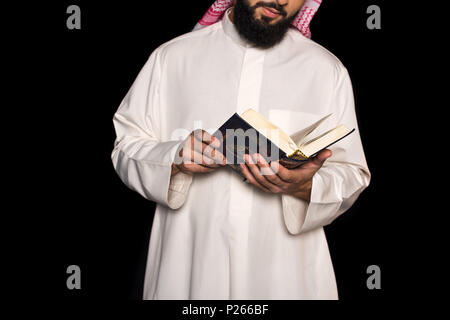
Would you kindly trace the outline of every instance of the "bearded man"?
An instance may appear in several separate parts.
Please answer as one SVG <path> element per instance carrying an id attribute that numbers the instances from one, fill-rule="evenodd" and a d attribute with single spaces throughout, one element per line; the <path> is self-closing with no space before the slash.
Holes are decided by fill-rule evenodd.
<path id="1" fill-rule="evenodd" d="M 310 39 L 309 23 L 322 1 L 316 0 L 218 0 L 211 7 L 193 31 L 163 44 L 152 53 L 113 118 L 117 137 L 112 155 L 113 164 L 119 176 L 126 185 L 148 199 L 157 203 L 151 233 L 144 287 L 144 299 L 338 299 L 337 286 L 323 226 L 328 225 L 351 206 L 369 183 L 370 178 L 357 125 L 352 88 L 347 70 L 334 55 Z M 244 111 L 252 107 L 289 134 L 306 127 L 326 115 L 333 114 L 322 127 L 323 132 L 342 123 L 356 130 L 353 134 L 329 148 L 322 151 L 299 168 L 289 170 L 276 162 L 269 164 L 258 153 L 245 158 L 241 168 L 248 183 L 221 162 L 223 155 L 218 152 L 204 152 L 218 149 L 220 142 L 210 135 L 230 116 Z"/>

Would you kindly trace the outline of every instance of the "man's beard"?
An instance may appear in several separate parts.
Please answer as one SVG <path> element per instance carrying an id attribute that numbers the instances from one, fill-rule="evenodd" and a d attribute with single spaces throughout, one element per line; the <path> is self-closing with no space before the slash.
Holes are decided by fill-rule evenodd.
<path id="1" fill-rule="evenodd" d="M 234 24 L 239 34 L 252 45 L 257 48 L 266 49 L 270 48 L 281 42 L 288 30 L 297 13 L 296 13 L 289 17 L 283 7 L 279 6 L 276 2 L 269 2 L 267 3 L 262 1 L 258 2 L 252 7 L 250 5 L 247 0 L 237 0 L 234 9 Z M 270 24 L 271 18 L 262 15 L 260 20 L 255 18 L 255 9 L 262 6 L 270 7 L 277 10 L 281 14 L 282 18 L 277 22 L 273 24 Z"/>

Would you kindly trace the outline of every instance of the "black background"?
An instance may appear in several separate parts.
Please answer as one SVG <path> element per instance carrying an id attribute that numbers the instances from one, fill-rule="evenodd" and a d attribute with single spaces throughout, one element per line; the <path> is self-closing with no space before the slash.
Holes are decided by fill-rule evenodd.
<path id="1" fill-rule="evenodd" d="M 112 121 L 114 113 L 152 51 L 161 44 L 190 30 L 210 5 L 212 1 L 119 1 L 112 3 L 105 1 L 80 1 L 25 5 L 14 9 L 19 16 L 8 26 L 13 47 L 22 46 L 17 55 L 21 60 L 19 71 L 11 78 L 14 85 L 30 84 L 30 90 L 10 93 L 16 101 L 27 101 L 28 108 L 15 110 L 20 114 L 26 111 L 32 130 L 16 147 L 26 146 L 28 157 L 21 159 L 22 169 L 17 175 L 28 176 L 26 185 L 20 182 L 11 187 L 26 195 L 17 199 L 15 217 L 22 221 L 19 228 L 28 235 L 21 250 L 15 250 L 16 259 L 10 264 L 26 279 L 31 273 L 34 285 L 27 280 L 16 286 L 19 295 L 64 299 L 68 301 L 114 299 L 124 300 L 140 298 L 154 205 L 125 187 L 114 172 L 110 158 L 115 136 Z M 341 1 L 325 0 L 311 24 L 313 39 L 336 55 L 348 69 L 353 83 L 360 130 L 372 179 L 371 184 L 349 211 L 325 228 L 337 279 L 341 303 L 364 301 L 374 305 L 406 294 L 405 257 L 413 241 L 402 233 L 408 228 L 403 223 L 412 212 L 405 205 L 414 195 L 405 192 L 407 174 L 398 171 L 398 165 L 386 161 L 398 152 L 390 141 L 404 139 L 406 134 L 401 125 L 405 108 L 404 93 L 415 89 L 398 87 L 414 74 L 407 67 L 410 62 L 405 50 L 410 29 L 398 19 L 405 12 L 386 1 Z M 82 289 L 69 291 L 66 286 L 66 267 L 73 264 L 80 265 L 82 272 Z M 381 6 L 382 30 L 370 30 L 366 27 L 367 7 L 372 4 Z M 381 268 L 381 290 L 368 290 L 366 286 L 366 268 L 373 263 Z M 81 30 L 67 30 L 67 6 L 77 4 L 81 9 Z M 26 22 L 26 37 L 13 36 L 11 32 L 23 31 Z M 16 121 L 16 126 L 28 126 L 24 122 Z M 27 262 L 19 263 L 24 256 Z"/>

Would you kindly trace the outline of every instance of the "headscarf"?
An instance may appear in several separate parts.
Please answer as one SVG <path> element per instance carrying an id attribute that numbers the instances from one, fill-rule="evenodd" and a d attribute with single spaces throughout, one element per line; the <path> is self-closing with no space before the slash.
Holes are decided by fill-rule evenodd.
<path id="1" fill-rule="evenodd" d="M 317 11 L 322 1 L 323 0 L 305 0 L 304 4 L 292 23 L 293 27 L 297 29 L 305 36 L 309 38 L 311 37 L 311 33 L 309 27 L 311 21 L 313 17 Z M 228 8 L 232 6 L 235 0 L 216 0 L 204 15 L 199 21 L 194 28 L 194 30 L 200 29 L 215 23 L 219 21 L 222 17 Z"/>

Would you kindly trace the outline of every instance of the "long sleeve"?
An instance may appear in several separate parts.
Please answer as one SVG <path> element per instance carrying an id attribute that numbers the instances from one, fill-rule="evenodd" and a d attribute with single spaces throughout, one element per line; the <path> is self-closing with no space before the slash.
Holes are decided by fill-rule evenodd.
<path id="1" fill-rule="evenodd" d="M 367 166 L 358 128 L 354 105 L 353 91 L 347 70 L 340 64 L 336 69 L 336 85 L 331 101 L 331 111 L 336 114 L 334 126 L 341 123 L 356 129 L 352 134 L 330 148 L 334 154 L 327 160 L 323 166 L 313 177 L 311 199 L 309 203 L 303 200 L 287 195 L 282 195 L 282 201 L 283 213 L 288 231 L 292 234 L 300 234 L 329 224 L 351 207 L 363 190 L 370 184 L 370 173 Z"/>
<path id="2" fill-rule="evenodd" d="M 180 172 L 171 179 L 171 168 L 176 152 L 182 141 L 161 141 L 160 126 L 160 112 L 159 85 L 161 74 L 161 64 L 157 49 L 153 52 L 120 105 L 113 119 L 116 135 L 116 139 L 112 153 L 113 166 L 121 179 L 129 188 L 139 193 L 147 199 L 169 207 L 174 210 L 182 206 L 186 199 L 189 187 L 192 181 L 192 176 Z"/>

